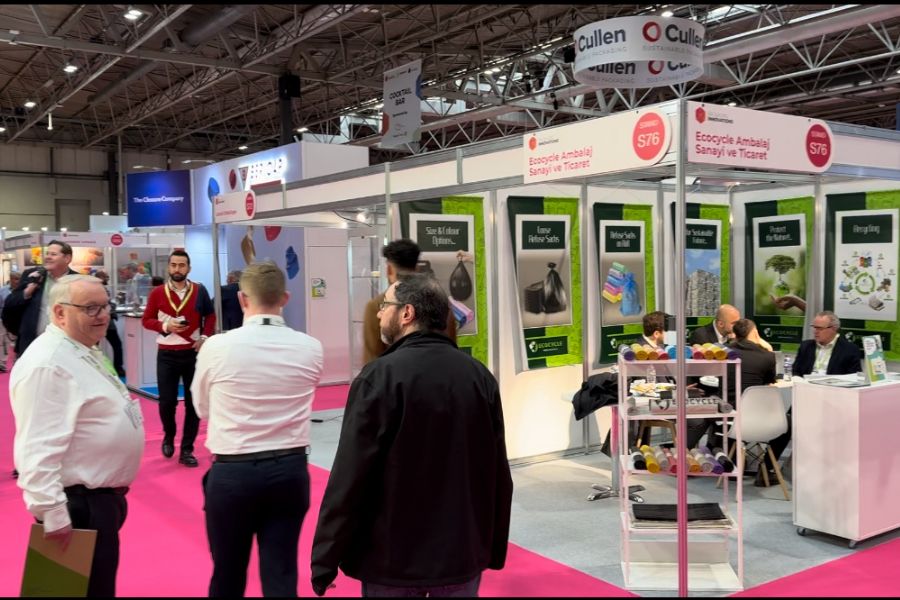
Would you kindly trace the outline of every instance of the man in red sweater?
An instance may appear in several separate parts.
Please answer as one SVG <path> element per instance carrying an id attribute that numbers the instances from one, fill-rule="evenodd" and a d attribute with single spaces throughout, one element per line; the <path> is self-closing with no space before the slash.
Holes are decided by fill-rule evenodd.
<path id="1" fill-rule="evenodd" d="M 180 450 L 179 463 L 189 467 L 198 467 L 198 462 L 193 453 L 195 440 L 199 427 L 199 418 L 195 411 L 190 390 L 194 374 L 197 352 L 207 337 L 214 333 L 215 323 L 214 308 L 207 291 L 202 285 L 187 279 L 190 269 L 190 258 L 184 250 L 175 250 L 170 254 L 168 266 L 169 281 L 151 290 L 142 319 L 143 328 L 158 332 L 157 376 L 159 393 L 159 411 L 164 430 L 162 453 L 167 459 L 173 456 L 176 430 L 175 416 L 177 404 L 179 379 L 183 380 L 185 401 L 185 416 Z"/>

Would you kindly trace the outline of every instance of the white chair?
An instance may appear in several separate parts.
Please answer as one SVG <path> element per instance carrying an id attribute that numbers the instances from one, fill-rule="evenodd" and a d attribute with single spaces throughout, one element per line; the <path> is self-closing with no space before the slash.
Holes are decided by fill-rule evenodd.
<path id="1" fill-rule="evenodd" d="M 738 419 L 743 445 L 742 452 L 744 465 L 746 462 L 747 450 L 759 447 L 762 456 L 767 452 L 774 467 L 775 473 L 786 500 L 790 500 L 790 496 L 783 478 L 780 467 L 768 442 L 785 433 L 788 427 L 787 419 L 781 392 L 778 388 L 771 386 L 751 386 L 741 393 Z M 768 470 L 762 457 L 759 466 L 765 485 L 769 485 Z M 736 449 L 736 443 L 729 449 L 729 458 L 733 457 Z M 728 433 L 728 437 L 733 440 L 737 437 L 733 428 Z"/>

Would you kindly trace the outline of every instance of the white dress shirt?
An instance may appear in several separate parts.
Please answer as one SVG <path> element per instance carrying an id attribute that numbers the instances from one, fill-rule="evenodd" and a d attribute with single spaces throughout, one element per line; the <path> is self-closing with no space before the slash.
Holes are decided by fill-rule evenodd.
<path id="1" fill-rule="evenodd" d="M 309 442 L 309 418 L 315 389 L 320 379 L 323 365 L 323 347 L 317 339 L 287 327 L 282 317 L 275 315 L 256 315 L 244 319 L 243 326 L 208 338 L 199 351 L 191 390 L 196 411 L 200 418 L 208 420 L 206 446 L 213 454 L 242 454 L 307 446 Z"/>
<path id="2" fill-rule="evenodd" d="M 45 532 L 52 532 L 71 524 L 64 487 L 80 484 L 92 488 L 128 486 L 133 482 L 142 458 L 145 440 L 140 405 L 128 392 L 97 348 L 92 350 L 68 337 L 63 330 L 51 323 L 16 362 L 9 382 L 11 403 L 15 419 L 14 462 L 19 474 L 18 485 L 22 490 L 27 508 L 37 518 L 43 521 Z"/>
<path id="3" fill-rule="evenodd" d="M 813 367 L 812 373 L 819 374 L 826 374 L 832 353 L 838 338 L 837 334 L 828 344 L 824 345 L 816 344 L 816 356 Z"/>

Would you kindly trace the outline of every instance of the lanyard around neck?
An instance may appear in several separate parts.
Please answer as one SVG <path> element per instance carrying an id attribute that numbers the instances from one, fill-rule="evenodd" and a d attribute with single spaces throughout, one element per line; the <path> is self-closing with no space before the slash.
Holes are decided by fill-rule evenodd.
<path id="1" fill-rule="evenodd" d="M 191 295 L 192 286 L 189 280 L 186 285 L 186 290 L 185 295 L 178 306 L 176 306 L 172 298 L 172 293 L 177 296 L 177 292 L 171 289 L 169 285 L 167 285 L 165 290 L 167 299 L 171 307 L 175 312 L 175 316 L 179 316 L 180 312 L 186 305 Z"/>

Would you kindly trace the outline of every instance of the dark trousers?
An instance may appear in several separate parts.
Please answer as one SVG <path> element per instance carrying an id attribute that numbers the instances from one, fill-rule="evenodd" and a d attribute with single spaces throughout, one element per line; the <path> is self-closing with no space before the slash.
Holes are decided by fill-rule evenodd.
<path id="1" fill-rule="evenodd" d="M 119 531 L 124 523 L 127 515 L 127 502 L 124 495 L 109 493 L 96 493 L 67 487 L 66 492 L 68 500 L 67 506 L 74 529 L 89 529 L 97 531 L 96 542 L 87 593 L 88 597 L 114 597 L 116 590 L 116 576 L 119 560 Z"/>
<path id="2" fill-rule="evenodd" d="M 257 540 L 260 573 L 263 595 L 267 597 L 297 597 L 298 569 L 298 547 L 301 525 L 310 504 L 310 485 L 306 454 L 294 454 L 263 460 L 228 463 L 216 461 L 204 477 L 203 487 L 207 534 L 214 567 L 209 589 L 209 597 L 244 597 L 249 560 L 254 534 Z"/>
<path id="3" fill-rule="evenodd" d="M 769 441 L 769 444 L 777 461 L 790 441 L 792 433 L 792 413 L 790 408 L 787 413 L 787 429 L 785 433 Z M 769 470 L 774 470 L 774 467 L 771 463 L 771 459 L 766 452 L 765 464 Z"/>
<path id="4" fill-rule="evenodd" d="M 194 444 L 199 428 L 199 418 L 194 409 L 190 387 L 194 376 L 197 352 L 193 349 L 187 350 L 171 350 L 159 349 L 157 357 L 157 374 L 159 394 L 159 412 L 164 431 L 165 438 L 174 442 L 177 427 L 175 419 L 178 395 L 179 379 L 183 381 L 184 388 L 185 414 L 181 444 L 181 452 L 193 452 Z"/>
<path id="5" fill-rule="evenodd" d="M 119 376 L 124 375 L 123 356 L 123 350 L 122 343 L 114 322 L 111 320 L 111 326 L 107 329 L 106 338 L 110 345 L 113 351 L 113 364 L 116 371 Z"/>
<path id="6" fill-rule="evenodd" d="M 389 586 L 362 582 L 360 594 L 364 597 L 391 597 L 395 598 L 410 597 L 478 597 L 481 575 L 477 575 L 473 580 L 459 584 L 436 586 L 417 586 L 407 587 Z"/>

